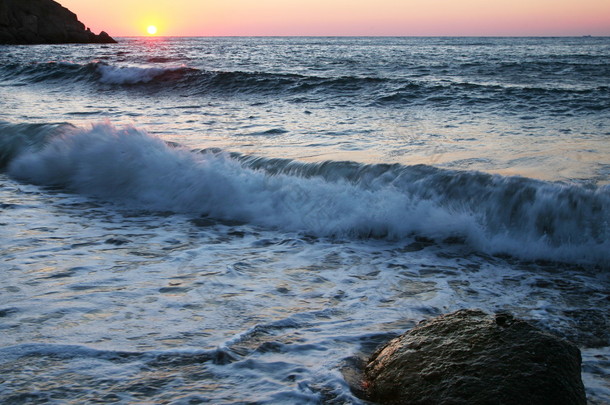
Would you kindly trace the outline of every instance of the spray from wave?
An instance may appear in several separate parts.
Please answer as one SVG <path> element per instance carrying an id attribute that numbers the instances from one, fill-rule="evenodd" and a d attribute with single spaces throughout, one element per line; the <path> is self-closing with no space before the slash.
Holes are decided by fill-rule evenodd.
<path id="1" fill-rule="evenodd" d="M 305 232 L 316 236 L 402 239 L 416 234 L 439 240 L 457 237 L 475 249 L 488 253 L 504 253 L 527 259 L 545 259 L 606 266 L 610 263 L 610 187 L 591 188 L 473 172 L 446 171 L 427 166 L 371 165 L 343 162 L 308 164 L 293 161 L 233 155 L 220 151 L 192 151 L 173 146 L 134 127 L 118 128 L 104 122 L 86 130 L 66 126 L 45 139 L 44 144 L 13 148 L 7 171 L 13 178 L 41 185 L 61 186 L 70 191 L 142 208 L 208 216 L 218 219 L 239 221 L 280 230 Z M 41 127 L 31 129 L 41 132 Z"/>
<path id="2" fill-rule="evenodd" d="M 157 67 L 146 67 L 126 66 L 120 67 L 99 63 L 96 66 L 97 71 L 100 75 L 99 81 L 104 84 L 115 84 L 120 85 L 129 84 L 148 83 L 154 80 L 171 81 L 180 80 L 186 73 L 199 71 L 198 70 L 182 66 L 165 68 Z"/>

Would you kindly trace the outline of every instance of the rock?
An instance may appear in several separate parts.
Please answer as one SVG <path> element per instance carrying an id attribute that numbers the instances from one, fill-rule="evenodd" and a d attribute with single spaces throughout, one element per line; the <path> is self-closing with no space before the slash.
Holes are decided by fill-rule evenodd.
<path id="1" fill-rule="evenodd" d="M 116 43 L 116 42 L 109 34 L 102 30 L 98 36 L 98 42 L 103 43 Z M 90 31 L 88 32 L 92 34 Z"/>
<path id="2" fill-rule="evenodd" d="M 419 324 L 415 328 L 392 340 L 374 354 L 365 369 L 364 384 L 368 399 L 385 404 L 437 405 L 442 404 L 513 404 L 586 405 L 586 398 L 581 376 L 581 358 L 579 349 L 573 344 L 542 331 L 522 320 L 515 319 L 509 314 L 490 315 L 478 310 L 461 310 Z"/>
<path id="3" fill-rule="evenodd" d="M 116 43 L 116 41 L 103 31 L 98 35 L 94 34 L 79 21 L 76 15 L 53 0 L 0 0 L 0 44 L 48 44 L 71 43 Z"/>

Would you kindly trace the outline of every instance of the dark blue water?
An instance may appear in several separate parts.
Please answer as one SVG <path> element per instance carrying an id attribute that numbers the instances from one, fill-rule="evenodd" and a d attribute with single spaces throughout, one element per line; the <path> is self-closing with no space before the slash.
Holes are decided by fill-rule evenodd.
<path id="1" fill-rule="evenodd" d="M 0 324 L 0 400 L 11 403 L 81 403 L 89 401 L 143 403 L 358 403 L 340 372 L 353 357 L 367 357 L 377 344 L 429 317 L 461 308 L 508 310 L 580 345 L 584 357 L 583 375 L 591 403 L 610 402 L 609 376 L 610 160 L 610 39 L 586 38 L 123 38 L 118 45 L 6 46 L 0 47 Z"/>

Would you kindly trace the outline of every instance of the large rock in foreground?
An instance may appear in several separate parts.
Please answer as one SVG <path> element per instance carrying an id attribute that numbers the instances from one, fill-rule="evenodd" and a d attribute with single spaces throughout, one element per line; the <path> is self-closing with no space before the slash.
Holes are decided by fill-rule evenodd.
<path id="1" fill-rule="evenodd" d="M 462 310 L 422 323 L 406 333 L 394 339 L 375 353 L 366 367 L 364 385 L 371 400 L 387 404 L 437 405 L 442 404 L 507 404 L 523 405 L 528 404 L 571 405 L 586 404 L 586 398 L 581 376 L 581 358 L 579 349 L 571 343 L 541 331 L 525 321 L 514 319 L 509 315 L 489 315 L 479 310 Z"/>
<path id="2" fill-rule="evenodd" d="M 71 43 L 116 43 L 116 41 L 103 31 L 98 35 L 94 34 L 79 21 L 76 15 L 53 0 L 0 0 L 0 44 L 48 44 Z"/>

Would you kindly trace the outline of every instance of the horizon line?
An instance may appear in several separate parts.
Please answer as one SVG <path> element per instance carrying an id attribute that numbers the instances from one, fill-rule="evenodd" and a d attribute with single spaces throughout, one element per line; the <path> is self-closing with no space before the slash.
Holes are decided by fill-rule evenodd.
<path id="1" fill-rule="evenodd" d="M 356 38 L 610 38 L 610 34 L 606 35 L 595 35 L 591 34 L 573 35 L 346 35 L 341 34 L 325 35 L 263 35 L 260 34 L 256 35 L 115 35 L 116 38 L 228 38 L 232 37 L 237 38 L 266 38 Z"/>

